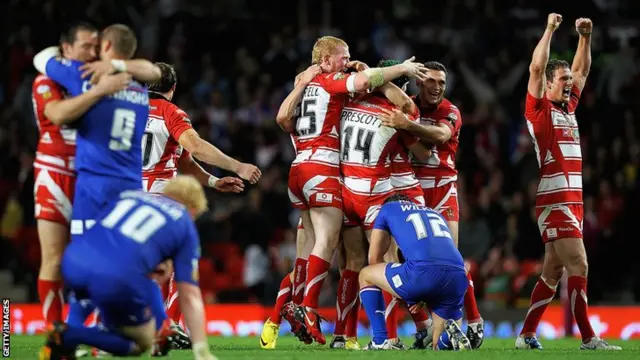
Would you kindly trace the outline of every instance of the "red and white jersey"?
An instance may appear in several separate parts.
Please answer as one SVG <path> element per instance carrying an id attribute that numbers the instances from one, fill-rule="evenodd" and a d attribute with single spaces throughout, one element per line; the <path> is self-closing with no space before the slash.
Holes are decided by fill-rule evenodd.
<path id="1" fill-rule="evenodd" d="M 459 145 L 460 130 L 462 123 L 462 118 L 458 108 L 445 98 L 434 108 L 420 108 L 420 123 L 424 125 L 436 125 L 443 124 L 449 127 L 451 131 L 451 138 L 442 145 L 433 145 L 431 157 L 425 162 L 419 160 L 415 156 L 411 155 L 412 162 L 416 176 L 420 182 L 423 189 L 445 186 L 446 184 L 457 181 L 457 172 L 455 164 L 456 153 Z M 415 97 L 415 103 L 420 106 L 419 98 Z"/>
<path id="2" fill-rule="evenodd" d="M 367 94 L 348 101 L 343 109 L 341 117 L 341 148 L 340 167 L 344 185 L 353 193 L 363 195 L 388 193 L 394 190 L 391 182 L 392 168 L 392 163 L 398 151 L 398 147 L 408 143 L 417 141 L 417 139 L 405 132 L 400 132 L 392 128 L 382 125 L 379 115 L 382 109 L 391 110 L 397 108 L 384 97 L 377 94 Z M 415 121 L 418 115 L 417 113 L 410 117 Z"/>
<path id="3" fill-rule="evenodd" d="M 392 162 L 391 167 L 392 171 L 391 180 L 391 184 L 394 189 L 400 191 L 409 189 L 420 185 L 415 173 L 410 159 L 409 150 L 406 148 L 411 145 L 411 141 L 418 141 L 418 138 L 411 138 L 411 135 L 406 134 L 406 136 L 402 136 L 401 140 L 392 155 Z M 418 117 L 416 116 L 415 121 L 419 121 Z M 400 134 L 404 133 L 401 129 Z"/>
<path id="4" fill-rule="evenodd" d="M 339 133 L 341 112 L 349 94 L 355 92 L 355 81 L 356 75 L 351 75 L 340 72 L 326 73 L 317 75 L 306 88 L 296 115 L 296 121 L 295 130 L 291 135 L 297 154 L 292 166 L 308 163 L 334 167 L 338 172 L 340 146 Z"/>
<path id="5" fill-rule="evenodd" d="M 571 90 L 570 99 L 565 108 L 548 100 L 545 95 L 542 99 L 537 99 L 527 93 L 526 97 L 525 116 L 529 132 L 532 137 L 540 169 L 541 177 L 537 191 L 536 206 L 540 207 L 561 204 L 582 204 L 582 159 L 578 124 L 574 112 L 577 107 L 581 93 L 576 85 Z"/>
<path id="6" fill-rule="evenodd" d="M 142 141 L 143 161 L 143 179 L 147 179 L 152 177 L 156 179 L 172 179 L 177 175 L 178 161 L 183 151 L 183 147 L 177 141 L 185 131 L 192 128 L 191 122 L 187 114 L 175 105 L 160 95 L 150 92 L 149 115 Z"/>
<path id="7" fill-rule="evenodd" d="M 35 79 L 32 86 L 32 99 L 36 121 L 39 131 L 39 140 L 35 159 L 34 163 L 34 167 L 71 175 L 75 175 L 75 168 L 74 163 L 76 147 L 76 130 L 65 125 L 61 126 L 57 126 L 47 119 L 44 113 L 44 109 L 49 102 L 65 99 L 65 95 L 63 89 L 52 80 L 44 75 L 38 75 Z"/>

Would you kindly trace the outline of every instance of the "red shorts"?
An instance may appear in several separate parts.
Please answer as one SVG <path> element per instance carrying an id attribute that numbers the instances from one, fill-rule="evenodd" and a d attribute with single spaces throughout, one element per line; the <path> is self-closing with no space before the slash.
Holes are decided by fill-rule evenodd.
<path id="1" fill-rule="evenodd" d="M 452 182 L 443 186 L 431 188 L 423 188 L 423 190 L 425 205 L 439 212 L 443 216 L 446 221 L 450 221 L 459 222 L 459 209 L 457 193 L 457 186 L 455 182 Z"/>
<path id="2" fill-rule="evenodd" d="M 76 176 L 70 172 L 56 171 L 45 168 L 34 166 L 34 176 L 35 218 L 59 223 L 68 226 L 71 218 Z"/>
<path id="3" fill-rule="evenodd" d="M 288 190 L 289 198 L 294 207 L 299 209 L 306 210 L 315 207 L 334 207 L 342 210 L 342 187 L 339 175 L 339 169 L 331 167 L 314 164 L 301 164 L 291 167 L 288 182 Z"/>
<path id="4" fill-rule="evenodd" d="M 142 182 L 144 192 L 157 193 L 162 193 L 166 184 L 173 178 L 161 178 L 153 176 L 148 177 L 143 177 Z"/>
<path id="5" fill-rule="evenodd" d="M 343 194 L 344 202 L 343 206 L 344 214 L 344 220 L 343 224 L 346 226 L 361 226 L 364 230 L 368 230 L 372 229 L 378 214 L 384 202 L 391 193 L 363 195 L 354 193 L 347 188 L 343 186 Z"/>
<path id="6" fill-rule="evenodd" d="M 583 238 L 583 204 L 566 204 L 564 205 L 553 205 L 536 208 L 536 216 L 540 232 L 544 243 L 565 238 Z"/>
<path id="7" fill-rule="evenodd" d="M 423 189 L 419 186 L 420 185 L 414 187 L 398 191 L 401 193 L 409 197 L 410 199 L 416 203 L 421 205 L 425 205 L 425 201 Z"/>

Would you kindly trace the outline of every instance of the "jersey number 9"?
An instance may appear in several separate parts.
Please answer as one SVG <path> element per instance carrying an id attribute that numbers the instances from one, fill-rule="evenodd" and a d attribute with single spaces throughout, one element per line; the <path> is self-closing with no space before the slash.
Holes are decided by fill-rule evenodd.
<path id="1" fill-rule="evenodd" d="M 131 139 L 134 135 L 136 115 L 134 111 L 126 109 L 119 108 L 114 111 L 113 121 L 110 134 L 109 149 L 116 151 L 126 151 L 130 149 L 132 145 Z"/>

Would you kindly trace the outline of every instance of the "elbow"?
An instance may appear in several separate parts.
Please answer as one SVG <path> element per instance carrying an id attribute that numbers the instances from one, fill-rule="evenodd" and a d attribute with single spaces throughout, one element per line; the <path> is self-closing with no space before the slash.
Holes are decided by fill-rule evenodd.
<path id="1" fill-rule="evenodd" d="M 279 115 L 276 117 L 276 121 L 282 130 L 289 133 L 294 131 L 294 127 L 292 121 L 288 118 L 284 116 Z"/>
<path id="2" fill-rule="evenodd" d="M 157 82 L 161 80 L 162 76 L 162 72 L 160 68 L 154 64 L 153 67 L 153 74 L 154 78 L 152 82 Z"/>
<path id="3" fill-rule="evenodd" d="M 370 87 L 370 83 L 369 78 L 365 75 L 360 73 L 356 75 L 356 78 L 354 82 L 354 87 L 356 91 L 356 92 L 367 91 Z"/>
<path id="4" fill-rule="evenodd" d="M 529 67 L 529 72 L 532 74 L 542 74 L 544 71 L 544 67 L 539 64 L 535 63 L 531 63 Z"/>
<path id="5" fill-rule="evenodd" d="M 433 139 L 433 143 L 436 145 L 441 145 L 447 142 L 448 138 L 444 133 L 438 133 Z"/>
<path id="6" fill-rule="evenodd" d="M 49 111 L 45 111 L 44 115 L 49 121 L 55 125 L 59 126 L 64 124 L 64 117 L 63 117 L 57 112 Z"/>

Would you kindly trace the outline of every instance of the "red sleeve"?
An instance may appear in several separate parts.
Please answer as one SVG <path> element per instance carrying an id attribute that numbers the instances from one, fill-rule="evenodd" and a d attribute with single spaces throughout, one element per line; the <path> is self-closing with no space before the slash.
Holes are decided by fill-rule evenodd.
<path id="1" fill-rule="evenodd" d="M 355 82 L 355 74 L 347 74 L 340 72 L 335 72 L 333 73 L 325 74 L 321 74 L 317 76 L 315 80 L 323 87 L 325 91 L 332 95 L 347 94 L 355 92 L 353 85 Z M 349 89 L 351 86 L 351 90 Z"/>
<path id="2" fill-rule="evenodd" d="M 462 121 L 461 115 L 457 107 L 452 105 L 445 111 L 442 117 L 437 120 L 436 124 L 444 124 L 449 127 L 453 138 L 458 131 L 459 131 L 461 127 Z"/>
<path id="3" fill-rule="evenodd" d="M 575 112 L 579 102 L 581 94 L 581 91 L 577 85 L 573 85 L 572 89 L 571 90 L 570 98 L 568 106 L 568 111 L 571 112 Z"/>
<path id="4" fill-rule="evenodd" d="M 170 106 L 165 117 L 166 124 L 171 137 L 178 141 L 183 132 L 189 129 L 192 129 L 191 121 L 188 116 L 184 111 L 179 108 L 175 106 Z"/>
<path id="5" fill-rule="evenodd" d="M 41 75 L 41 76 L 36 77 L 32 87 L 32 96 L 35 101 L 36 105 L 36 109 L 43 111 L 47 104 L 52 101 L 56 100 L 60 100 L 64 99 L 64 94 L 62 90 L 54 81 L 47 77 Z"/>
<path id="6" fill-rule="evenodd" d="M 534 98 L 528 91 L 526 95 L 525 108 L 525 118 L 530 121 L 535 122 L 539 118 L 538 114 L 542 111 L 545 111 L 548 106 L 548 102 L 544 96 L 540 99 Z"/>

